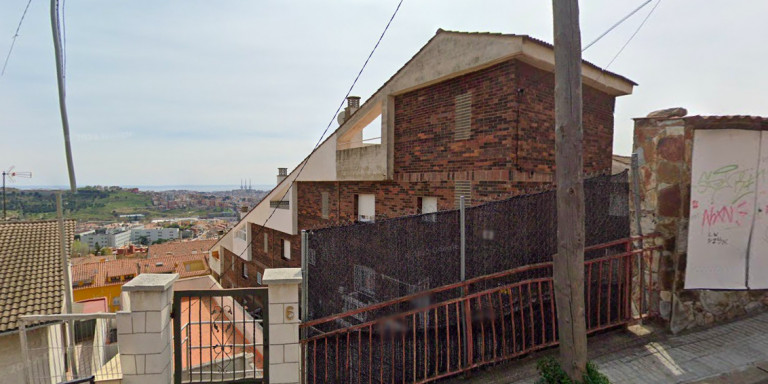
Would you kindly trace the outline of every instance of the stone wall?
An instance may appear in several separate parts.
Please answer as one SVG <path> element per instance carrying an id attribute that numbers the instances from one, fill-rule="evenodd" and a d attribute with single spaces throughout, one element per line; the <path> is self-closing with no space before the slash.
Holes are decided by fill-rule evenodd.
<path id="1" fill-rule="evenodd" d="M 648 117 L 635 119 L 634 140 L 634 152 L 638 154 L 639 162 L 640 223 L 643 234 L 657 233 L 661 235 L 655 241 L 664 248 L 644 268 L 653 278 L 651 301 L 652 308 L 656 309 L 673 333 L 696 327 L 729 320 L 747 313 L 765 309 L 768 304 L 768 292 L 760 290 L 754 291 L 684 290 L 691 183 L 691 164 L 694 131 L 698 129 L 761 129 L 762 119 L 745 116 L 729 116 L 717 117 L 685 116 L 687 112 L 682 107 L 650 113 Z M 637 209 L 630 199 L 633 234 L 636 234 L 635 213 Z"/>

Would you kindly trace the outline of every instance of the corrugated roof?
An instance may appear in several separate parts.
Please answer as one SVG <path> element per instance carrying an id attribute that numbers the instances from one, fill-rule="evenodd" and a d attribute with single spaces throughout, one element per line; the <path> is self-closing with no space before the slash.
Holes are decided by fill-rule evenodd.
<path id="1" fill-rule="evenodd" d="M 54 314 L 61 313 L 63 302 L 63 280 L 58 222 L 54 220 L 47 221 L 28 221 L 0 223 L 0 286 L 0 333 L 18 328 L 18 316 L 26 314 Z M 65 221 L 67 255 L 72 244 L 75 225 L 73 220 Z"/>

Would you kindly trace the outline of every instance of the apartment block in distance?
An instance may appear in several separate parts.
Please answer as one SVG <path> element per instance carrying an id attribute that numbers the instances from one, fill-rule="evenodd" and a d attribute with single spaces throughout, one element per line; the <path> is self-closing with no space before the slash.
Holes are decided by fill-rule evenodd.
<path id="1" fill-rule="evenodd" d="M 290 173 L 280 169 L 277 186 L 210 250 L 224 288 L 259 285 L 264 268 L 300 267 L 300 233 L 302 229 L 313 229 L 355 221 L 369 221 L 456 208 L 462 194 L 471 205 L 502 199 L 553 182 L 555 161 L 554 54 L 552 45 L 528 36 L 438 31 L 435 36 L 364 103 L 353 96 L 339 118 L 340 126 Z M 582 65 L 583 86 L 584 172 L 611 171 L 616 97 L 631 94 L 635 82 L 584 61 Z M 370 136 L 379 136 L 377 141 L 363 140 Z"/>

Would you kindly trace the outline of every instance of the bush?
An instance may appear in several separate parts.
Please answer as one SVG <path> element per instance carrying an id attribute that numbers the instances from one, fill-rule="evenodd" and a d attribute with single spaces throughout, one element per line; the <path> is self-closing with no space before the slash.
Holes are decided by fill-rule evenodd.
<path id="1" fill-rule="evenodd" d="M 537 368 L 541 377 L 537 382 L 537 384 L 578 384 L 580 383 L 575 383 L 569 378 L 556 359 L 552 357 L 548 357 L 542 359 L 537 362 Z M 588 361 L 586 373 L 583 378 L 582 384 L 610 384 L 610 382 L 606 376 L 599 372 L 596 365 Z"/>

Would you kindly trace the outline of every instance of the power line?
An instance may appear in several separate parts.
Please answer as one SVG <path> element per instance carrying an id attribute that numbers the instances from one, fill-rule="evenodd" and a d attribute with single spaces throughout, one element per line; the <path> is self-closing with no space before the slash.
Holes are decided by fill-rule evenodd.
<path id="1" fill-rule="evenodd" d="M 396 8 L 374 46 L 353 81 L 330 120 L 310 154 L 301 165 L 296 175 L 293 179 L 280 200 L 282 201 L 287 195 L 298 179 L 304 168 L 309 161 L 312 153 L 318 148 L 329 129 L 336 120 L 337 116 L 341 110 L 347 98 L 351 93 L 356 84 L 384 37 L 390 26 L 397 14 L 404 0 L 400 0 Z M 257 238 L 271 218 L 279 208 L 276 206 L 253 237 Z M 249 244 L 237 257 L 241 257 L 253 244 Z M 234 268 L 235 263 L 233 262 L 227 272 Z"/>
<path id="2" fill-rule="evenodd" d="M 524 87 L 517 88 L 517 108 L 515 126 L 516 145 L 515 150 L 515 166 L 520 172 L 519 159 L 520 107 L 525 89 Z M 581 50 L 582 53 L 591 47 L 621 24 L 653 0 L 647 0 L 637 8 L 625 16 L 609 28 Z M 552 74 L 548 72 L 544 72 L 533 80 L 528 86 L 528 88 L 532 87 L 536 85 L 547 76 Z M 611 62 L 606 67 L 602 69 L 601 79 L 605 74 L 608 67 L 616 58 L 636 34 L 640 30 L 638 29 L 632 36 L 629 41 L 627 41 Z M 641 27 L 658 5 L 658 2 L 651 10 L 640 26 Z"/>
<path id="3" fill-rule="evenodd" d="M 4 63 L 0 76 L 4 75 L 5 71 L 17 39 L 21 27 L 26 15 L 31 3 L 31 0 L 28 1 L 20 19 L 13 37 L 12 42 L 6 57 Z"/>
<path id="4" fill-rule="evenodd" d="M 582 53 L 588 49 L 613 30 L 617 27 L 652 1 L 653 0 L 648 0 L 642 4 L 637 8 L 620 20 L 590 43 L 585 46 L 582 50 Z"/>
<path id="5" fill-rule="evenodd" d="M 634 32 L 607 65 L 605 66 L 604 71 L 607 70 L 623 51 L 639 32 L 654 12 L 661 2 L 661 0 L 658 0 L 656 4 L 652 8 Z"/>

